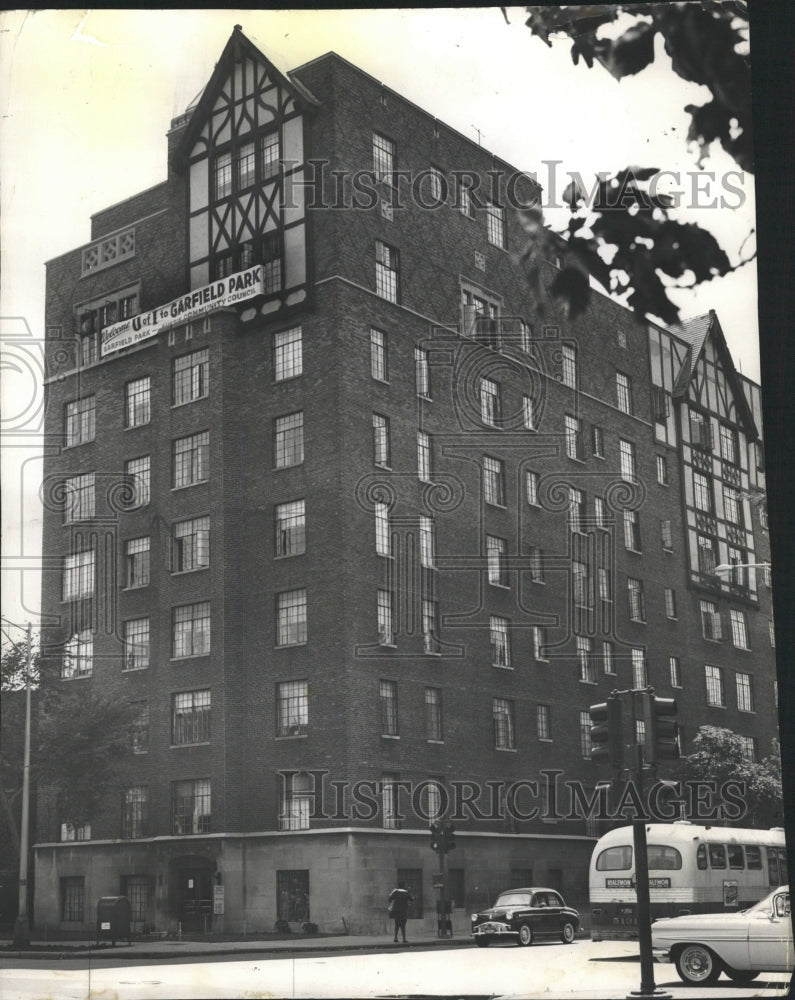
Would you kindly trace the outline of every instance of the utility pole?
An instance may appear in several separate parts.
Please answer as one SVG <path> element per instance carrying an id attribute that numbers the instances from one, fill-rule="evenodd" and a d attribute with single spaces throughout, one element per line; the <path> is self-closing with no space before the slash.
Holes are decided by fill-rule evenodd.
<path id="1" fill-rule="evenodd" d="M 30 943 L 30 929 L 28 915 L 28 890 L 27 886 L 29 839 L 30 779 L 31 705 L 32 628 L 29 622 L 27 628 L 25 726 L 23 769 L 22 811 L 21 815 L 20 842 L 18 913 L 14 928 L 14 947 L 27 947 Z"/>

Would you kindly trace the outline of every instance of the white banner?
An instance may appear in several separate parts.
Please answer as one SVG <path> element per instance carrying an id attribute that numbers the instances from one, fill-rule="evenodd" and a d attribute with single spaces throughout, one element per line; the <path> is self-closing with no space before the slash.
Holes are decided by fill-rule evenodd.
<path id="1" fill-rule="evenodd" d="M 101 357 L 152 337 L 160 331 L 199 317 L 219 308 L 229 306 L 263 293 L 263 269 L 260 264 L 249 269 L 222 278 L 205 287 L 197 289 L 167 304 L 105 327 L 101 332 Z"/>

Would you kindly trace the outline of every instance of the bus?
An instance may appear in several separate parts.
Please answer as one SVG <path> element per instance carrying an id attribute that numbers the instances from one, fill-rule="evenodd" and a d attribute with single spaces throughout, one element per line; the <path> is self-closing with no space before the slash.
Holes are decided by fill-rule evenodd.
<path id="1" fill-rule="evenodd" d="M 670 824 L 646 824 L 647 834 L 651 919 L 703 912 L 739 911 L 755 903 L 776 886 L 787 883 L 785 835 L 783 828 L 760 830 L 696 825 L 684 819 Z M 589 876 L 591 937 L 594 941 L 638 938 L 633 837 L 632 825 L 612 830 L 599 839 L 592 854 Z"/>

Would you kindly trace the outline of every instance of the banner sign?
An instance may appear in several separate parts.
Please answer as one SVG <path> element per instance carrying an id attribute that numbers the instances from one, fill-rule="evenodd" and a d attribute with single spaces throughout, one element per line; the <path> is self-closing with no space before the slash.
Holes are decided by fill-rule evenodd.
<path id="1" fill-rule="evenodd" d="M 634 888 L 634 879 L 628 878 L 605 878 L 605 888 Z M 671 879 L 666 877 L 650 877 L 648 881 L 650 888 L 671 888 Z"/>
<path id="2" fill-rule="evenodd" d="M 249 269 L 227 276 L 201 288 L 195 290 L 167 304 L 103 328 L 101 335 L 101 357 L 152 337 L 160 331 L 200 317 L 216 309 L 233 305 L 263 293 L 263 265 L 257 265 Z"/>

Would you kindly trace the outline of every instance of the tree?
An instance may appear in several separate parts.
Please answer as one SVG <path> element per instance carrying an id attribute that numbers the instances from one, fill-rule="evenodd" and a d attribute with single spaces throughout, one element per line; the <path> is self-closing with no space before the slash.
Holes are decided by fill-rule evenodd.
<path id="1" fill-rule="evenodd" d="M 702 105 L 686 105 L 691 120 L 687 140 L 698 148 L 699 167 L 714 143 L 719 143 L 743 171 L 753 171 L 750 76 L 747 54 L 748 16 L 746 4 L 737 0 L 704 0 L 700 3 L 622 3 L 611 5 L 526 6 L 527 24 L 533 34 L 550 46 L 553 36 L 567 35 L 572 41 L 571 55 L 575 66 L 581 61 L 591 70 L 597 61 L 618 80 L 643 71 L 655 59 L 655 37 L 661 35 L 674 71 L 680 78 L 708 87 L 712 98 Z M 567 187 L 563 199 L 570 210 L 561 269 L 548 290 L 571 318 L 581 313 L 589 302 L 591 278 L 640 315 L 652 315 L 669 324 L 678 320 L 678 308 L 668 296 L 668 288 L 692 287 L 745 265 L 746 259 L 733 266 L 715 238 L 704 228 L 672 218 L 673 198 L 656 190 L 659 167 L 628 167 L 613 176 L 602 174 L 588 194 L 577 176 Z M 560 238 L 544 228 L 539 207 L 519 212 L 530 239 L 521 259 L 533 288 L 541 292 L 540 259 L 560 252 Z M 627 27 L 612 38 L 600 36 L 599 29 L 616 22 Z M 543 295 L 538 300 L 544 310 Z"/>
<path id="2" fill-rule="evenodd" d="M 686 758 L 685 765 L 686 777 L 691 780 L 716 781 L 719 789 L 724 782 L 731 781 L 740 782 L 744 787 L 743 801 L 747 804 L 747 813 L 738 823 L 763 828 L 783 824 L 783 804 L 780 755 L 778 740 L 774 738 L 771 742 L 770 753 L 758 763 L 747 759 L 743 737 L 726 728 L 702 725 L 693 740 L 693 752 Z"/>
<path id="3" fill-rule="evenodd" d="M 0 689 L 3 698 L 2 721 L 0 728 L 0 830 L 4 831 L 1 839 L 4 846 L 0 854 L 0 868 L 10 868 L 18 866 L 20 845 L 21 802 L 23 782 L 25 715 L 25 690 L 27 663 L 27 642 L 4 644 L 0 658 Z M 38 684 L 39 656 L 38 649 L 34 646 L 31 652 L 31 684 L 35 689 Z M 32 693 L 32 721 L 37 693 L 34 689 Z"/>

